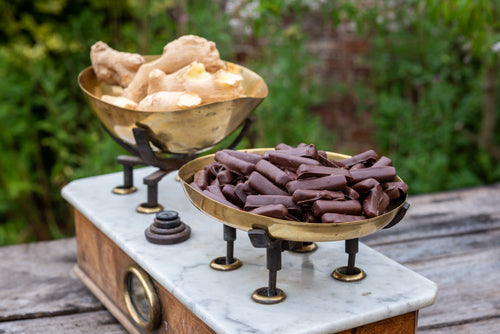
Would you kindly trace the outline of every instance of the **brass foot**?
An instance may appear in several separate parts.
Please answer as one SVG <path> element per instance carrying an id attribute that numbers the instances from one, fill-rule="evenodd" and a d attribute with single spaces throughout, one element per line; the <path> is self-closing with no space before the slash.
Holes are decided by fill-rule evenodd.
<path id="1" fill-rule="evenodd" d="M 136 207 L 136 211 L 140 213 L 149 214 L 159 212 L 163 210 L 163 206 L 159 204 L 158 204 L 155 206 L 148 206 L 148 204 L 146 203 L 142 203 Z"/>
<path id="2" fill-rule="evenodd" d="M 310 242 L 312 243 L 308 243 L 297 249 L 293 249 L 292 252 L 301 253 L 311 253 L 317 250 L 318 248 L 317 244 L 314 242 Z"/>
<path id="3" fill-rule="evenodd" d="M 361 269 L 356 267 L 353 268 L 353 273 L 351 274 L 347 274 L 347 266 L 343 266 L 336 269 L 335 269 L 331 275 L 334 279 L 345 282 L 350 282 L 359 281 L 365 278 L 366 277 L 366 273 Z"/>
<path id="4" fill-rule="evenodd" d="M 280 289 L 276 288 L 275 290 L 275 294 L 270 296 L 269 293 L 269 288 L 267 287 L 263 287 L 254 291 L 251 296 L 252 300 L 256 302 L 256 303 L 265 304 L 267 305 L 280 303 L 286 299 L 286 294 Z"/>
<path id="5" fill-rule="evenodd" d="M 115 194 L 122 195 L 124 195 L 132 193 L 137 191 L 137 188 L 134 186 L 128 187 L 122 186 L 118 186 L 114 188 L 113 188 L 112 192 Z"/>
<path id="6" fill-rule="evenodd" d="M 229 271 L 237 269 L 241 267 L 242 263 L 239 259 L 235 258 L 233 262 L 228 264 L 226 262 L 226 257 L 219 257 L 211 261 L 210 266 L 211 268 L 220 271 Z"/>

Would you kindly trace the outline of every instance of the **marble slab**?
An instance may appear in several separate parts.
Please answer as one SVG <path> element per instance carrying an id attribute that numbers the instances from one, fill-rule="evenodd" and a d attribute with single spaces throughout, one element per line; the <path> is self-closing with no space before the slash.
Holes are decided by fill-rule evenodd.
<path id="1" fill-rule="evenodd" d="M 91 177 L 70 182 L 62 191 L 63 197 L 91 221 L 167 290 L 217 333 L 331 333 L 359 326 L 420 309 L 433 304 L 437 294 L 436 284 L 361 243 L 355 264 L 366 272 L 367 276 L 363 281 L 345 283 L 334 280 L 330 275 L 335 268 L 346 265 L 347 257 L 344 251 L 344 242 L 321 242 L 317 251 L 310 254 L 282 253 L 282 269 L 278 273 L 277 287 L 285 291 L 287 297 L 284 302 L 272 305 L 264 305 L 253 302 L 250 297 L 254 290 L 267 285 L 268 274 L 265 263 L 265 249 L 255 249 L 244 231 L 238 231 L 234 254 L 243 262 L 243 266 L 235 271 L 222 272 L 211 269 L 209 265 L 212 259 L 225 255 L 226 244 L 223 240 L 223 225 L 199 211 L 189 202 L 176 178 L 177 173 L 173 172 L 164 177 L 159 184 L 159 201 L 165 208 L 178 211 L 182 220 L 192 228 L 191 238 L 182 243 L 173 245 L 158 245 L 148 242 L 144 235 L 145 229 L 153 222 L 154 214 L 141 214 L 134 211 L 137 205 L 146 201 L 147 189 L 142 183 L 142 178 L 154 172 L 156 168 L 146 167 L 134 170 L 135 185 L 139 191 L 128 195 L 116 195 L 111 192 L 112 188 L 123 183 L 122 172 Z M 391 233 L 383 230 L 376 233 Z"/>

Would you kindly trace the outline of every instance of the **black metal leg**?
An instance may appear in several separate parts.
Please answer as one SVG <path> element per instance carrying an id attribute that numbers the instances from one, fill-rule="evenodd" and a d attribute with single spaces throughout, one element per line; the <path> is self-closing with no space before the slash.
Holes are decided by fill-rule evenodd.
<path id="1" fill-rule="evenodd" d="M 275 304 L 285 300 L 286 295 L 282 290 L 277 288 L 277 273 L 281 268 L 281 261 L 282 245 L 283 241 L 278 239 L 272 239 L 268 236 L 266 231 L 261 229 L 253 229 L 248 232 L 248 234 L 253 246 L 257 248 L 266 248 L 266 266 L 268 270 L 268 286 L 260 288 L 254 291 L 251 297 L 255 302 L 263 304 Z"/>
<path id="2" fill-rule="evenodd" d="M 236 229 L 226 225 L 224 225 L 224 231 L 223 229 L 224 234 L 223 238 L 226 242 L 227 243 L 226 248 L 226 264 L 228 265 L 232 264 L 235 260 L 234 259 L 234 242 L 236 239 Z"/>
<path id="3" fill-rule="evenodd" d="M 345 251 L 348 255 L 348 262 L 347 266 L 336 268 L 332 274 L 332 277 L 338 280 L 346 282 L 358 281 L 366 277 L 365 272 L 361 269 L 355 266 L 356 255 L 359 250 L 359 239 L 357 238 L 355 239 L 345 240 Z"/>
<path id="4" fill-rule="evenodd" d="M 281 268 L 281 243 L 276 243 L 276 245 L 268 247 L 266 250 L 267 260 L 266 266 L 269 271 L 268 289 L 267 294 L 270 298 L 278 295 L 276 286 L 277 282 L 277 273 Z"/>
<path id="5" fill-rule="evenodd" d="M 354 275 L 355 273 L 355 265 L 356 253 L 358 252 L 359 248 L 359 239 L 355 239 L 346 240 L 345 243 L 345 251 L 348 255 L 348 259 L 347 272 L 348 275 Z"/>
<path id="6" fill-rule="evenodd" d="M 115 187 L 113 190 L 113 193 L 122 195 L 127 194 L 134 193 L 132 192 L 138 191 L 134 185 L 133 176 L 133 167 L 137 165 L 141 165 L 145 163 L 141 159 L 137 157 L 125 156 L 122 155 L 117 157 L 117 162 L 123 166 L 123 185 Z"/>
<path id="7" fill-rule="evenodd" d="M 236 229 L 224 224 L 223 227 L 223 240 L 226 241 L 226 256 L 222 257 L 219 257 L 215 259 L 210 263 L 210 267 L 216 270 L 223 271 L 227 271 L 234 270 L 240 267 L 242 264 L 240 260 L 234 257 L 234 242 L 236 239 Z"/>
<path id="8" fill-rule="evenodd" d="M 147 202 L 139 205 L 136 210 L 141 213 L 155 213 L 163 210 L 163 206 L 158 203 L 158 184 L 163 177 L 171 171 L 169 170 L 162 170 L 160 169 L 153 173 L 143 179 L 143 183 L 147 185 Z"/>

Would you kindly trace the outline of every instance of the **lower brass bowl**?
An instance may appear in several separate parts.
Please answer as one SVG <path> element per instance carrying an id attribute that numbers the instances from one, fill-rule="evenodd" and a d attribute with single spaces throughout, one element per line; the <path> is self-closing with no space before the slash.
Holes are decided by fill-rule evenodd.
<path id="1" fill-rule="evenodd" d="M 110 134 L 127 144 L 136 147 L 132 129 L 138 127 L 145 128 L 154 151 L 162 153 L 187 154 L 194 154 L 210 148 L 217 144 L 237 129 L 249 115 L 262 101 L 268 94 L 267 85 L 259 75 L 244 67 L 226 61 L 228 71 L 243 76 L 242 84 L 244 97 L 206 104 L 194 108 L 171 111 L 141 111 L 119 107 L 101 100 L 102 95 L 116 95 L 121 89 L 120 87 L 106 84 L 98 80 L 91 66 L 79 73 L 78 82 L 87 99 L 88 103 Z M 154 59 L 156 56 L 146 56 L 146 60 Z"/>
<path id="2" fill-rule="evenodd" d="M 190 185 L 196 172 L 214 161 L 214 155 L 208 155 L 193 160 L 182 166 L 178 172 L 185 192 L 192 203 L 200 210 L 209 216 L 218 220 L 224 224 L 240 230 L 247 231 L 254 228 L 266 229 L 272 237 L 283 240 L 307 242 L 313 242 L 347 240 L 361 237 L 377 231 L 388 225 L 395 217 L 402 208 L 407 196 L 397 201 L 391 201 L 388 212 L 379 216 L 359 221 L 343 223 L 309 223 L 290 221 L 263 216 L 232 208 L 218 202 L 202 194 Z M 329 158 L 337 161 L 350 157 L 337 153 L 327 152 Z M 261 154 L 272 149 L 268 148 L 245 150 L 249 152 Z"/>

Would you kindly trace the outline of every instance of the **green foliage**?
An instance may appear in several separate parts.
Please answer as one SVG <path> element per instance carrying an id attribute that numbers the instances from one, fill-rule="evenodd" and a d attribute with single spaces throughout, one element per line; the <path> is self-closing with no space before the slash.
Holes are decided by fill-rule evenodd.
<path id="1" fill-rule="evenodd" d="M 436 6 L 448 6 L 451 2 L 415 1 L 393 7 L 382 7 L 364 23 L 371 28 L 366 32 L 373 36 L 370 60 L 374 87 L 369 98 L 373 103 L 372 115 L 377 124 L 377 142 L 382 152 L 392 157 L 400 174 L 411 186 L 412 193 L 421 193 L 453 189 L 498 181 L 499 172 L 491 155 L 478 147 L 471 135 L 480 131 L 484 96 L 484 69 L 491 57 L 491 43 L 479 46 L 469 43 L 469 39 L 480 38 L 485 43 L 484 27 L 491 33 L 495 28 L 478 18 L 484 9 L 484 19 L 488 18 L 492 10 L 499 11 L 498 5 L 493 7 L 483 1 L 474 2 L 454 1 L 454 13 L 445 11 L 443 20 L 436 20 Z M 463 12 L 467 12 L 459 21 L 455 21 Z M 450 29 L 449 21 L 454 24 Z"/>
<path id="2" fill-rule="evenodd" d="M 325 102 L 331 95 L 331 87 L 337 87 L 336 93 L 357 91 L 361 107 L 369 108 L 378 129 L 374 146 L 381 154 L 389 155 L 414 194 L 500 181 L 500 171 L 491 153 L 478 147 L 470 134 L 480 133 L 486 68 L 497 61 L 498 56 L 491 52 L 491 46 L 500 39 L 497 1 L 451 1 L 417 0 L 401 2 L 382 1 L 376 6 L 365 6 L 351 0 L 328 1 L 278 0 L 245 1 L 157 0 L 98 1 L 66 0 L 13 1 L 0 0 L 0 152 L 0 245 L 73 235 L 73 227 L 69 209 L 60 194 L 61 188 L 73 179 L 120 170 L 115 161 L 117 155 L 125 153 L 104 131 L 85 101 L 76 81 L 79 71 L 90 65 L 89 47 L 101 39 L 115 49 L 146 54 L 159 54 L 167 42 L 183 34 L 196 34 L 215 41 L 223 59 L 242 63 L 261 75 L 268 85 L 269 95 L 254 113 L 257 120 L 250 137 L 239 146 L 269 147 L 281 142 L 295 145 L 301 142 L 311 143 L 328 150 L 334 145 L 334 134 L 324 129 L 319 119 L 308 112 L 311 107 Z M 355 22 L 360 33 L 371 41 L 371 51 L 364 60 L 371 65 L 370 82 L 358 82 L 353 88 L 334 82 L 320 82 L 314 72 L 316 57 L 305 47 L 309 37 L 304 22 L 311 13 L 319 17 L 317 25 L 338 25 L 348 21 Z M 235 138 L 235 134 L 222 143 L 221 148 Z M 500 133 L 495 133 L 495 141 L 500 142 Z M 228 5 L 239 6 L 231 12 Z M 500 88 L 495 85 L 497 97 Z"/>

